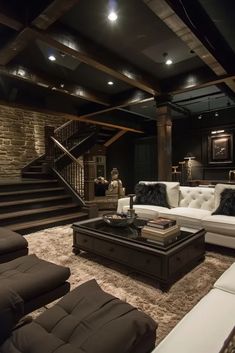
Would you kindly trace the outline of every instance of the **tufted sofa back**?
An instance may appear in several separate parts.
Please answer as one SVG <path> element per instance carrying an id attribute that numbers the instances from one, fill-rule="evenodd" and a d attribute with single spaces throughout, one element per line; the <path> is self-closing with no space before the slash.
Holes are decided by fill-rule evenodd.
<path id="1" fill-rule="evenodd" d="M 211 211 L 215 208 L 214 201 L 214 188 L 198 187 L 194 187 L 180 186 L 179 206 L 181 207 L 185 207 L 201 209 Z"/>

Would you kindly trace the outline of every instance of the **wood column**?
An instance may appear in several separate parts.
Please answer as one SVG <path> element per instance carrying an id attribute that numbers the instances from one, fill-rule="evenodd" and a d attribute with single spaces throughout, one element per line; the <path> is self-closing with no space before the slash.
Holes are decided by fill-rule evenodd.
<path id="1" fill-rule="evenodd" d="M 94 218 L 98 216 L 98 208 L 96 203 L 94 199 L 95 197 L 94 187 L 95 173 L 95 163 L 93 159 L 93 155 L 89 152 L 84 154 L 83 158 L 84 168 L 84 195 L 86 206 L 83 208 L 87 210 L 89 219 L 90 218 Z"/>
<path id="2" fill-rule="evenodd" d="M 84 195 L 85 201 L 93 201 L 95 196 L 94 191 L 95 170 L 95 163 L 90 153 L 86 153 L 85 152 L 83 161 L 84 163 Z"/>
<path id="3" fill-rule="evenodd" d="M 171 112 L 170 108 L 166 105 L 157 107 L 157 149 L 158 147 L 157 154 L 158 178 L 158 180 L 165 181 L 172 181 L 172 123 Z"/>

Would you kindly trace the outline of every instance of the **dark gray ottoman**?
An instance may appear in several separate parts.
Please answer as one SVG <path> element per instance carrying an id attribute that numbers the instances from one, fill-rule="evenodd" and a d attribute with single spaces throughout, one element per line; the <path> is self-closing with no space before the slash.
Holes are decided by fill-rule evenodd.
<path id="1" fill-rule="evenodd" d="M 6 263 L 0 264 L 0 279 L 1 287 L 9 288 L 20 296 L 24 302 L 24 310 L 26 314 L 61 297 L 68 292 L 70 288 L 70 284 L 66 281 L 70 275 L 70 269 L 56 264 L 39 259 L 36 255 L 28 255 L 16 259 Z"/>
<path id="2" fill-rule="evenodd" d="M 28 254 L 28 243 L 26 239 L 21 235 L 9 229 L 4 227 L 0 227 L 0 263 L 4 263 L 5 262 L 10 261 L 18 257 L 23 256 Z"/>
<path id="3" fill-rule="evenodd" d="M 43 313 L 34 321 L 19 328 L 14 330 L 0 348 L 0 353 L 23 353 L 27 352 L 34 353 L 44 352 L 49 353 L 148 353 L 153 350 L 155 343 L 157 325 L 150 317 L 136 309 L 127 303 L 123 302 L 109 294 L 105 293 L 98 285 L 94 279 L 85 283 L 69 293 L 53 307 Z"/>

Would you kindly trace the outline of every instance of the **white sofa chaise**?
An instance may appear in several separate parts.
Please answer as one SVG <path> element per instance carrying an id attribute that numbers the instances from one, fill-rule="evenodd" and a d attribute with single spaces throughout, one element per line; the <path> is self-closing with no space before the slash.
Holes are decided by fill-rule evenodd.
<path id="1" fill-rule="evenodd" d="M 235 216 L 213 215 L 211 214 L 218 206 L 220 202 L 220 193 L 226 188 L 235 188 L 235 185 L 223 184 L 217 184 L 215 188 L 201 187 L 195 187 L 179 186 L 179 183 L 171 182 L 162 182 L 139 182 L 142 183 L 165 183 L 166 185 L 167 196 L 168 202 L 171 208 L 167 208 L 153 205 L 133 205 L 138 216 L 141 217 L 154 218 L 158 216 L 167 217 L 177 220 L 177 223 L 182 226 L 200 228 L 204 228 L 206 231 L 205 241 L 208 243 L 229 247 L 235 249 Z M 123 198 L 118 201 L 117 213 L 126 213 L 129 207 L 129 198 Z"/>
<path id="2" fill-rule="evenodd" d="M 233 336 L 234 338 L 235 315 L 235 284 L 234 280 L 235 276 L 235 262 L 215 283 L 213 289 L 199 301 L 197 305 L 187 314 L 184 317 L 154 350 L 152 353 L 170 353 L 174 352 L 185 353 L 218 353 L 227 352 L 226 348 L 228 344 L 227 340 L 233 331 Z M 234 352 L 234 350 L 229 350 L 229 352 Z"/>

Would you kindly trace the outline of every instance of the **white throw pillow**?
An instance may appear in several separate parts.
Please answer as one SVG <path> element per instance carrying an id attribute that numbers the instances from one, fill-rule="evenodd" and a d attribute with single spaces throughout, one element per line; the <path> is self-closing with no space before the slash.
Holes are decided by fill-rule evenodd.
<path id="1" fill-rule="evenodd" d="M 174 182 L 156 181 L 140 181 L 139 183 L 145 184 L 148 185 L 152 184 L 161 183 L 166 185 L 167 201 L 171 208 L 178 207 L 179 201 L 179 184 L 178 182 Z"/>
<path id="2" fill-rule="evenodd" d="M 227 184 L 216 184 L 215 189 L 215 210 L 217 209 L 220 203 L 221 196 L 221 192 L 222 193 L 224 189 L 235 189 L 235 185 Z"/>

